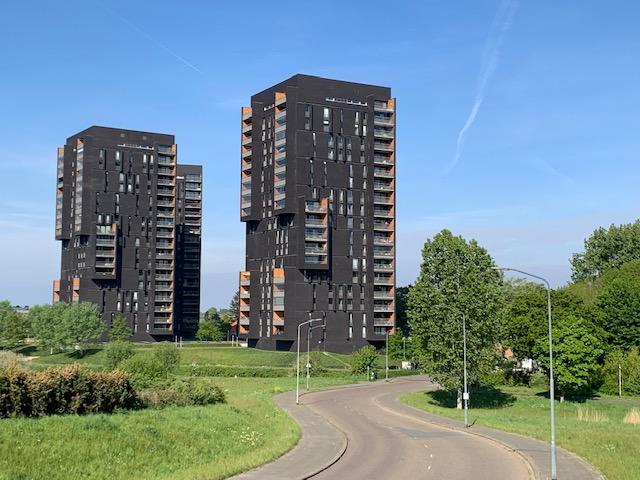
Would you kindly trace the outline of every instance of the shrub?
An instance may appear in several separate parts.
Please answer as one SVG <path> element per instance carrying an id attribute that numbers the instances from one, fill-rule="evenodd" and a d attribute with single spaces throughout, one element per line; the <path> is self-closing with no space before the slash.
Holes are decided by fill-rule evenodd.
<path id="1" fill-rule="evenodd" d="M 129 373 L 135 386 L 145 387 L 168 377 L 168 371 L 162 363 L 153 355 L 146 353 L 139 353 L 130 357 L 119 364 L 119 369 Z"/>
<path id="2" fill-rule="evenodd" d="M 155 360 L 166 369 L 167 373 L 175 373 L 180 365 L 180 357 L 181 359 L 180 351 L 173 345 L 169 343 L 165 343 L 155 347 L 152 351 L 152 355 Z"/>
<path id="3" fill-rule="evenodd" d="M 0 417 L 29 416 L 42 416 L 56 414 L 81 414 L 103 412 L 110 413 L 117 409 L 131 409 L 139 407 L 139 400 L 127 374 L 119 371 L 106 373 L 83 370 L 78 364 L 61 368 L 51 368 L 41 371 L 33 371 L 14 366 L 0 370 Z"/>
<path id="4" fill-rule="evenodd" d="M 263 378 L 286 377 L 296 374 L 289 369 L 281 368 L 257 367 L 218 366 L 212 365 L 204 365 L 202 366 L 194 364 L 189 367 L 189 373 L 186 369 L 182 372 L 194 376 L 230 377 L 252 377 Z"/>
<path id="5" fill-rule="evenodd" d="M 368 345 L 361 348 L 353 353 L 351 360 L 352 373 L 357 374 L 362 374 L 374 368 L 377 361 L 377 353 L 373 346 Z"/>
<path id="6" fill-rule="evenodd" d="M 5 368 L 9 366 L 15 366 L 13 365 L 23 366 L 27 364 L 27 359 L 23 356 L 10 351 L 0 351 L 0 369 Z"/>
<path id="7" fill-rule="evenodd" d="M 107 344 L 104 350 L 106 367 L 110 370 L 114 370 L 121 363 L 134 355 L 133 347 L 130 343 L 122 340 L 113 340 Z"/>
<path id="8" fill-rule="evenodd" d="M 620 349 L 613 349 L 606 357 L 605 362 L 601 370 L 603 384 L 600 389 L 601 392 L 612 395 L 618 395 L 619 391 L 619 368 L 622 375 L 622 393 L 625 395 L 640 395 L 640 350 L 636 347 L 626 352 Z"/>
<path id="9" fill-rule="evenodd" d="M 222 403 L 226 401 L 225 395 L 223 391 L 209 379 L 201 378 L 188 378 L 186 379 L 178 379 L 167 385 L 146 390 L 141 394 L 144 404 L 150 407 L 161 408 L 170 406 L 205 405 L 217 403 Z"/>

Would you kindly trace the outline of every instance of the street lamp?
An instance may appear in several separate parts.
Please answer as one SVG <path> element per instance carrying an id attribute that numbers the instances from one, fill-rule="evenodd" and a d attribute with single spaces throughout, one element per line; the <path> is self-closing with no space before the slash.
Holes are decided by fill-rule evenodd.
<path id="1" fill-rule="evenodd" d="M 445 304 L 437 304 L 435 308 L 447 308 L 458 313 L 462 317 L 463 335 L 463 394 L 464 416 L 464 425 L 466 429 L 469 425 L 468 420 L 468 407 L 469 395 L 467 383 L 467 364 L 466 319 L 466 314 L 456 307 Z"/>
<path id="2" fill-rule="evenodd" d="M 301 327 L 304 325 L 310 325 L 314 322 L 323 321 L 323 327 L 327 328 L 326 327 L 326 318 L 323 314 L 323 318 L 317 319 L 311 319 L 311 313 L 309 313 L 309 320 L 301 323 L 297 327 L 297 352 L 296 375 L 296 404 L 299 404 L 299 386 L 300 364 L 300 337 Z"/>
<path id="3" fill-rule="evenodd" d="M 550 411 L 551 437 L 550 441 L 551 453 L 551 480 L 557 480 L 557 461 L 555 435 L 555 384 L 553 370 L 553 349 L 552 326 L 551 299 L 551 288 L 549 283 L 545 278 L 517 269 L 513 268 L 491 267 L 495 270 L 515 272 L 534 278 L 544 283 L 547 290 L 548 331 L 549 353 Z"/>
<path id="4" fill-rule="evenodd" d="M 389 330 L 386 330 L 385 343 L 385 381 L 388 381 L 389 366 L 388 351 L 389 334 Z"/>

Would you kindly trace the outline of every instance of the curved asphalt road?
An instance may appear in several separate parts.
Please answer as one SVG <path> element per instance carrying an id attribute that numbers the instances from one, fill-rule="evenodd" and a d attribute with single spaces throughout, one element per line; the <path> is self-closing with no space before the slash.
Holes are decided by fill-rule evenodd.
<path id="1" fill-rule="evenodd" d="M 347 435 L 348 443 L 345 453 L 335 464 L 312 478 L 316 479 L 403 479 L 494 480 L 498 479 L 523 480 L 530 478 L 529 467 L 520 456 L 485 438 L 436 426 L 393 409 L 395 398 L 400 394 L 424 389 L 431 385 L 422 377 L 397 379 L 390 383 L 378 382 L 356 387 L 314 392 L 303 396 L 301 402 L 316 413 L 325 418 Z"/>

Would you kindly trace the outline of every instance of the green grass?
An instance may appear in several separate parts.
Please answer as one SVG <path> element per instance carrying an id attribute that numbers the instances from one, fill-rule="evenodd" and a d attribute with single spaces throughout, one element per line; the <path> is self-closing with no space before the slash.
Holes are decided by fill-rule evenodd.
<path id="1" fill-rule="evenodd" d="M 614 397 L 603 397 L 579 403 L 571 402 L 556 403 L 557 444 L 584 458 L 601 470 L 609 480 L 640 480 L 640 425 L 624 424 L 622 420 L 629 409 L 640 407 L 640 398 L 620 400 Z M 506 387 L 488 394 L 471 393 L 469 419 L 476 424 L 525 435 L 545 441 L 549 440 L 549 402 L 540 389 Z M 455 409 L 455 400 L 443 391 L 414 392 L 403 396 L 401 400 L 408 404 L 434 414 L 462 420 L 462 412 Z M 579 412 L 588 413 L 589 420 L 578 421 Z M 599 421 L 593 421 L 595 411 L 602 416 Z"/>
<path id="2" fill-rule="evenodd" d="M 219 479 L 247 470 L 276 458 L 294 446 L 300 435 L 297 425 L 283 412 L 279 410 L 272 399 L 274 393 L 295 388 L 295 379 L 287 378 L 268 379 L 260 378 L 216 378 L 216 383 L 224 389 L 227 395 L 228 403 L 201 407 L 174 407 L 161 410 L 147 410 L 109 415 L 71 416 L 56 416 L 39 419 L 16 418 L 0 420 L 0 480 L 35 479 L 59 480 L 71 478 L 120 480 L 118 479 Z M 314 387 L 351 383 L 353 378 L 333 379 L 316 378 L 311 380 Z"/>
<path id="3" fill-rule="evenodd" d="M 270 351 L 239 347 L 231 347 L 225 343 L 191 343 L 181 349 L 181 365 L 190 366 L 193 362 L 202 365 L 211 365 L 234 366 L 257 367 L 262 366 L 276 368 L 291 368 L 295 366 L 296 358 L 296 352 L 286 352 Z M 33 366 L 48 366 L 66 364 L 76 362 L 91 368 L 101 368 L 104 364 L 104 353 L 102 348 L 95 348 L 88 351 L 84 356 L 80 357 L 74 354 L 61 353 L 50 355 L 46 351 L 38 350 L 32 350 L 22 353 L 37 357 L 33 359 Z M 349 368 L 344 364 L 349 364 L 350 356 L 338 354 L 322 355 L 322 361 L 325 368 L 340 369 Z M 153 349 L 155 345 L 138 345 L 134 347 L 136 351 L 144 352 Z"/>

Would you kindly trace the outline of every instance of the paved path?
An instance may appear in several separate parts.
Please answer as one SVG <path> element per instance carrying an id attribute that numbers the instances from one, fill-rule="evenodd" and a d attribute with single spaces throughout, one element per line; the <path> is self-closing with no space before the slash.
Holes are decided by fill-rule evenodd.
<path id="1" fill-rule="evenodd" d="M 396 379 L 387 383 L 382 381 L 320 390 L 301 396 L 301 406 L 295 406 L 295 394 L 290 392 L 277 396 L 276 400 L 301 426 L 303 434 L 296 448 L 274 462 L 234 478 L 245 480 L 353 479 L 382 480 L 445 479 L 493 479 L 522 480 L 533 478 L 544 480 L 549 478 L 549 449 L 546 443 L 526 437 L 477 426 L 465 430 L 460 422 L 432 415 L 400 403 L 396 398 L 403 393 L 424 390 L 434 386 L 426 377 L 409 377 Z M 587 463 L 563 449 L 558 449 L 559 478 L 563 480 L 602 480 L 602 475 Z"/>

